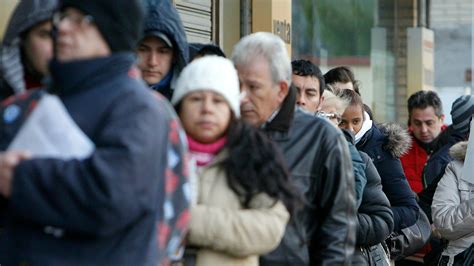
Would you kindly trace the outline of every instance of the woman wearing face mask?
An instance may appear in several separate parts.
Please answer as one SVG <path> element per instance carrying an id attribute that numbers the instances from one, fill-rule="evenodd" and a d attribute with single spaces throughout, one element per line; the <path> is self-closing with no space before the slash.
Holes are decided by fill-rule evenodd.
<path id="1" fill-rule="evenodd" d="M 364 110 L 362 99 L 358 94 L 350 90 L 343 90 L 340 95 L 341 98 L 347 99 L 350 103 L 344 112 L 339 127 L 351 130 L 355 135 L 355 142 L 358 149 L 368 154 L 372 160 L 381 178 L 383 190 L 390 202 L 394 217 L 394 232 L 412 225 L 417 221 L 418 215 L 418 206 L 416 202 L 415 194 L 411 191 L 403 171 L 399 158 L 409 147 L 410 143 L 408 134 L 399 126 L 394 124 L 376 126 Z"/>
<path id="2" fill-rule="evenodd" d="M 258 265 L 258 256 L 269 252 L 279 244 L 293 208 L 293 193 L 289 182 L 287 169 L 282 162 L 281 157 L 270 141 L 258 131 L 240 121 L 238 76 L 233 64 L 227 59 L 214 56 L 209 56 L 193 61 L 184 69 L 179 79 L 172 99 L 187 135 L 190 151 L 197 164 L 197 204 L 191 208 L 191 217 L 186 251 L 195 250 L 195 256 L 186 256 L 191 252 L 185 252 L 185 259 L 194 260 L 196 265 Z"/>

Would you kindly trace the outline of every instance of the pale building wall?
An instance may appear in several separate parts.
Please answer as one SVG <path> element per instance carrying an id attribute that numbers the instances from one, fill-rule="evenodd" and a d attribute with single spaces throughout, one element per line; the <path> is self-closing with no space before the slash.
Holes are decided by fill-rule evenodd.
<path id="1" fill-rule="evenodd" d="M 8 21 L 10 18 L 12 12 L 19 0 L 1 0 L 0 17 L 0 40 L 2 40 L 4 35 L 4 34 Z"/>

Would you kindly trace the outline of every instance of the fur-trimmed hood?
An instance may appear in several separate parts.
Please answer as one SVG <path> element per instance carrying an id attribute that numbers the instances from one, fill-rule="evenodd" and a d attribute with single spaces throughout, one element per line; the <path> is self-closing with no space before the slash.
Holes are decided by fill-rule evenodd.
<path id="1" fill-rule="evenodd" d="M 467 149 L 468 141 L 461 141 L 452 146 L 449 151 L 449 155 L 456 160 L 464 161 L 466 155 Z"/>
<path id="2" fill-rule="evenodd" d="M 407 153 L 410 148 L 412 144 L 411 138 L 407 130 L 403 128 L 397 123 L 383 123 L 377 125 L 382 133 L 386 138 L 386 142 L 383 147 L 385 149 L 389 151 L 394 157 L 398 158 Z"/>

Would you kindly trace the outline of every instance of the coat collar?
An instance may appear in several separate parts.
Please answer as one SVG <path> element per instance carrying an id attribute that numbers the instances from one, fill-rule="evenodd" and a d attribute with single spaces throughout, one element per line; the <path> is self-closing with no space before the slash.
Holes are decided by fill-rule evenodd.
<path id="1" fill-rule="evenodd" d="M 293 120 L 296 106 L 296 89 L 290 85 L 288 93 L 284 100 L 278 113 L 275 117 L 271 122 L 267 124 L 264 130 L 267 132 L 277 131 L 278 132 L 285 132 L 289 131 L 291 124 Z"/>
<path id="2" fill-rule="evenodd" d="M 125 52 L 121 53 L 115 53 L 110 56 L 98 58 L 61 63 L 55 59 L 51 61 L 50 66 L 52 81 L 50 88 L 51 92 L 63 95 L 73 94 L 77 92 L 85 90 L 89 88 L 97 87 L 97 85 L 118 75 L 127 73 L 130 69 L 135 60 L 135 58 L 132 53 Z"/>

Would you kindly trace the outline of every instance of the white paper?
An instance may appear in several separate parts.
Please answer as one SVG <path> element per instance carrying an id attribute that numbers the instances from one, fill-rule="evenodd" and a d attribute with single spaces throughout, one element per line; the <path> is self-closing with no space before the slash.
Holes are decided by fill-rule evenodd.
<path id="1" fill-rule="evenodd" d="M 84 159 L 91 155 L 96 146 L 92 142 L 75 123 L 58 97 L 51 95 L 46 95 L 39 101 L 37 106 L 30 115 L 22 126 L 7 150 L 23 150 L 31 152 L 33 157 L 42 157 L 66 159 Z"/>
<path id="2" fill-rule="evenodd" d="M 474 117 L 471 121 L 469 138 L 464 165 L 462 171 L 462 179 L 472 184 L 474 184 Z"/>

